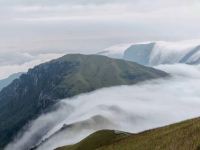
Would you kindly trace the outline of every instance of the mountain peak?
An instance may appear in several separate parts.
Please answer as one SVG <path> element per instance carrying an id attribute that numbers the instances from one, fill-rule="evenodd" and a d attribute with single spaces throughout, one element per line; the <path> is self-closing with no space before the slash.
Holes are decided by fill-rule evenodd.
<path id="1" fill-rule="evenodd" d="M 62 57 L 40 65 L 34 68 L 29 70 L 27 74 L 23 74 L 20 78 L 11 83 L 8 87 L 4 88 L 0 93 L 0 108 L 1 112 L 0 119 L 0 141 L 2 141 L 0 147 L 5 146 L 20 129 L 30 120 L 35 118 L 43 112 L 49 110 L 56 103 L 61 99 L 78 95 L 79 94 L 93 91 L 97 89 L 107 87 L 121 85 L 129 85 L 134 84 L 138 82 L 167 76 L 167 73 L 151 68 L 145 67 L 135 63 L 123 60 L 108 58 L 110 57 L 94 55 L 70 54 Z"/>

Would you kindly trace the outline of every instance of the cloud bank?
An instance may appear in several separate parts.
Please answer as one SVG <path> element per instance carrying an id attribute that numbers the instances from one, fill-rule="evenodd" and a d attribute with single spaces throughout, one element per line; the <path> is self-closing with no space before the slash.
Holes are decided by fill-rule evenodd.
<path id="1" fill-rule="evenodd" d="M 102 89 L 88 94 L 84 94 L 71 99 L 65 99 L 59 103 L 60 106 L 58 110 L 44 115 L 33 121 L 29 126 L 28 130 L 14 142 L 7 146 L 6 150 L 17 149 L 23 150 L 31 145 L 40 144 L 38 150 L 52 150 L 57 147 L 77 142 L 91 133 L 101 129 L 115 129 L 135 133 L 149 129 L 166 125 L 183 120 L 195 117 L 200 116 L 200 109 L 199 111 L 200 103 L 199 99 L 200 97 L 199 91 L 200 85 L 200 66 L 194 66 L 179 64 L 173 65 L 161 65 L 156 67 L 165 71 L 171 73 L 172 77 L 168 79 L 164 79 L 154 80 L 131 86 L 124 86 Z"/>

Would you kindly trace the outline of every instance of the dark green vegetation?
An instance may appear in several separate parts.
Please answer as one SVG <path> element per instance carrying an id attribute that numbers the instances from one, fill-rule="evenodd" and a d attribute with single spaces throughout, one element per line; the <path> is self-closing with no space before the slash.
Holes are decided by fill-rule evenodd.
<path id="1" fill-rule="evenodd" d="M 187 121 L 156 129 L 151 130 L 137 134 L 118 134 L 113 131 L 103 130 L 105 131 L 100 131 L 95 133 L 78 143 L 74 145 L 59 148 L 56 150 L 199 150 L 200 148 L 200 118 L 199 118 Z M 79 148 L 84 145 L 84 149 Z"/>
<path id="2" fill-rule="evenodd" d="M 1 149 L 12 140 L 12 139 L 23 126 L 30 120 L 35 118 L 42 113 L 46 111 L 57 102 L 61 99 L 74 96 L 78 94 L 92 91 L 100 88 L 113 86 L 120 85 L 128 85 L 132 84 L 149 79 L 153 79 L 167 76 L 167 74 L 161 71 L 139 65 L 135 63 L 122 60 L 112 59 L 104 56 L 92 55 L 87 55 L 74 54 L 70 55 L 67 55 L 61 58 L 40 65 L 34 68 L 29 70 L 27 74 L 23 74 L 20 78 L 11 83 L 8 87 L 4 88 L 0 93 L 0 149 Z"/>

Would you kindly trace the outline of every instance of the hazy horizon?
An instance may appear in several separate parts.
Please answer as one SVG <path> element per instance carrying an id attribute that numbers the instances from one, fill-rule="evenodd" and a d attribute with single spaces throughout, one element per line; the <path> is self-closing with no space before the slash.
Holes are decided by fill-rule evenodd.
<path id="1" fill-rule="evenodd" d="M 35 65 L 43 62 L 63 55 L 69 53 L 95 53 L 113 45 L 124 43 L 151 41 L 175 41 L 196 39 L 200 39 L 200 33 L 198 32 L 200 24 L 200 18 L 199 14 L 200 0 L 153 0 L 155 1 L 142 0 L 58 0 L 0 0 L 0 34 L 0 71 L 1 69 L 0 79 L 4 78 L 13 73 L 24 71 Z"/>
<path id="2" fill-rule="evenodd" d="M 199 11 L 200 3 L 198 0 L 156 0 L 154 1 L 142 0 L 73 0 L 75 1 L 65 0 L 49 1 L 45 0 L 0 0 L 0 19 L 1 17 L 0 30 L 1 34 L 0 39 L 0 53 L 7 51 L 37 53 L 45 53 L 61 51 L 62 52 L 85 52 L 85 53 L 103 49 L 112 45 L 123 43 L 160 40 L 169 41 L 195 39 L 200 38 L 200 33 L 198 31 L 200 23 Z"/>

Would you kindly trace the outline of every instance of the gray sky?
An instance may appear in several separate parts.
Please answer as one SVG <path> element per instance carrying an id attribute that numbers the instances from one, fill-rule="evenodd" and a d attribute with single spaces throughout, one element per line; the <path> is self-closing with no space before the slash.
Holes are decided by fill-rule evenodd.
<path id="1" fill-rule="evenodd" d="M 40 52 L 50 52 L 66 50 L 73 52 L 81 51 L 82 52 L 90 52 L 103 49 L 114 44 L 150 40 L 172 40 L 195 39 L 200 37 L 199 27 L 200 25 L 200 4 L 199 0 L 115 0 L 0 0 L 0 51 L 30 51 L 35 53 Z"/>
<path id="2" fill-rule="evenodd" d="M 146 41 L 162 40 L 166 41 L 187 40 L 196 39 L 200 38 L 200 0 L 0 0 L 0 79 L 4 78 L 13 73 L 25 71 L 29 68 L 46 61 L 63 55 L 67 53 L 75 53 L 79 52 L 84 53 L 95 53 L 113 45 L 123 43 L 130 43 Z"/>

